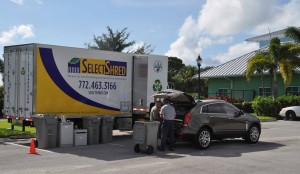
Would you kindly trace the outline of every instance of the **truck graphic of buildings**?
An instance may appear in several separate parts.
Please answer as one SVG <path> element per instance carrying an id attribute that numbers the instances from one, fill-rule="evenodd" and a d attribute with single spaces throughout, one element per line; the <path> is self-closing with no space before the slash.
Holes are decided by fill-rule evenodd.
<path id="1" fill-rule="evenodd" d="M 68 63 L 68 72 L 71 73 L 80 73 L 80 58 L 77 58 L 75 57 L 71 59 Z"/>

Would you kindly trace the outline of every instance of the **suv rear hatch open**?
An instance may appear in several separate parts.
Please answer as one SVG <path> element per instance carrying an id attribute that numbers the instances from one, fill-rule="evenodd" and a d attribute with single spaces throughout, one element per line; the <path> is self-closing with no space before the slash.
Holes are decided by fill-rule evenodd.
<path id="1" fill-rule="evenodd" d="M 164 98 L 168 98 L 171 103 L 172 107 L 173 105 L 176 111 L 176 119 L 178 119 L 182 121 L 184 119 L 184 115 L 197 104 L 195 102 L 193 98 L 193 97 L 186 93 L 178 90 L 171 89 L 167 89 L 159 92 L 151 96 L 154 97 L 154 101 L 162 100 Z"/>

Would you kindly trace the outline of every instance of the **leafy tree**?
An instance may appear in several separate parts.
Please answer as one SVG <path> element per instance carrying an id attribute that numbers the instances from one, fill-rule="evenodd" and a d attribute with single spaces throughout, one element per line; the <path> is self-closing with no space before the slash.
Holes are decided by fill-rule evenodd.
<path id="1" fill-rule="evenodd" d="M 246 75 L 247 79 L 250 80 L 252 76 L 253 76 L 255 71 L 259 70 L 263 71 L 264 70 L 269 69 L 270 71 L 273 75 L 273 99 L 276 99 L 278 96 L 277 73 L 278 69 L 281 75 L 282 75 L 285 86 L 286 87 L 289 85 L 292 79 L 292 75 L 293 71 L 297 66 L 299 60 L 298 56 L 300 52 L 300 48 L 294 44 L 290 43 L 281 44 L 279 39 L 277 37 L 272 39 L 271 40 L 268 52 L 261 52 L 254 55 L 249 61 L 247 66 Z"/>
<path id="2" fill-rule="evenodd" d="M 300 29 L 295 27 L 288 27 L 285 31 L 285 36 L 292 38 L 296 43 L 300 43 Z"/>
<path id="3" fill-rule="evenodd" d="M 253 72 L 257 72 L 261 78 L 262 88 L 264 88 L 264 72 L 265 74 L 268 70 L 272 69 L 273 64 L 270 56 L 268 56 L 268 53 L 265 53 L 262 52 L 258 53 L 248 61 L 246 72 L 246 77 L 249 82 L 251 80 L 251 76 L 255 73 Z M 264 91 L 263 89 L 263 96 L 265 96 Z"/>
<path id="4" fill-rule="evenodd" d="M 2 115 L 2 111 L 4 104 L 4 87 L 2 86 L 0 86 L 0 118 L 1 118 L 3 114 Z M 2 83 L 3 81 L 4 66 L 4 62 L 3 59 L 0 58 L 0 72 L 2 76 Z"/>
<path id="5" fill-rule="evenodd" d="M 174 77 L 175 83 L 178 87 L 181 90 L 187 92 L 194 92 L 194 90 L 195 82 L 196 82 L 193 78 L 193 77 L 197 72 L 197 68 L 198 67 L 189 65 L 187 66 L 183 66 Z"/>
<path id="6" fill-rule="evenodd" d="M 176 75 L 180 70 L 181 68 L 185 66 L 185 64 L 183 64 L 182 60 L 176 57 L 169 57 L 168 60 L 168 71 L 169 79 L 170 79 Z"/>
<path id="7" fill-rule="evenodd" d="M 3 59 L 0 58 L 0 73 L 2 76 L 2 81 L 3 83 L 3 79 L 4 67 L 4 63 Z"/>
<path id="8" fill-rule="evenodd" d="M 140 46 L 136 49 L 132 51 L 128 51 L 131 53 L 140 54 L 150 54 L 154 51 L 154 47 L 152 45 L 148 45 L 145 43 L 141 46 Z"/>
<path id="9" fill-rule="evenodd" d="M 177 89 L 177 85 L 179 84 L 178 79 L 175 79 L 176 74 L 178 73 L 181 68 L 185 66 L 182 61 L 182 60 L 176 57 L 169 57 L 168 60 L 168 81 L 174 83 Z"/>
<path id="10" fill-rule="evenodd" d="M 85 44 L 87 45 L 89 49 L 93 49 L 104 50 L 121 52 L 122 51 L 126 48 L 131 46 L 136 42 L 134 41 L 126 42 L 130 35 L 131 34 L 127 32 L 127 28 L 125 28 L 120 31 L 117 30 L 115 33 L 108 25 L 107 27 L 108 32 L 107 34 L 103 34 L 100 36 L 95 36 L 94 34 L 94 40 L 93 38 L 94 44 L 89 43 Z"/>

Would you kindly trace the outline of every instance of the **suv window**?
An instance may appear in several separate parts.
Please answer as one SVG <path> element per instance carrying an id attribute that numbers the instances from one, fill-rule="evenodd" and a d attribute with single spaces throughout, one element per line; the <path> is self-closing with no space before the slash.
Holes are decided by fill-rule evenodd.
<path id="1" fill-rule="evenodd" d="M 234 114 L 240 111 L 235 107 L 229 104 L 225 103 L 223 104 L 222 104 L 226 114 Z"/>
<path id="2" fill-rule="evenodd" d="M 218 103 L 214 103 L 216 104 L 209 104 L 202 107 L 202 113 L 224 113 L 221 107 Z"/>

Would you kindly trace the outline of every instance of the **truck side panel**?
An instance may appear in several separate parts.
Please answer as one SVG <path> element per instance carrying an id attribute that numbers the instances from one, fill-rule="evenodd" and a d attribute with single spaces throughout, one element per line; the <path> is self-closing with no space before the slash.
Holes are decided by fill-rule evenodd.
<path id="1" fill-rule="evenodd" d="M 150 97 L 160 91 L 168 88 L 168 57 L 164 56 L 160 56 L 156 55 L 157 56 L 149 55 L 148 62 L 148 74 L 152 74 L 148 76 L 147 82 L 148 86 L 147 91 L 147 104 L 148 102 L 147 108 L 148 112 L 150 109 L 150 103 L 154 102 L 153 97 Z"/>
<path id="2" fill-rule="evenodd" d="M 131 87 L 132 79 L 131 75 L 132 63 L 132 55 L 128 54 L 104 51 L 100 51 L 74 48 L 44 45 L 38 45 L 37 50 L 36 104 L 36 113 L 43 113 L 62 114 L 67 116 L 100 114 L 102 115 L 111 114 L 118 115 L 131 113 L 130 107 L 123 105 L 131 105 Z"/>

